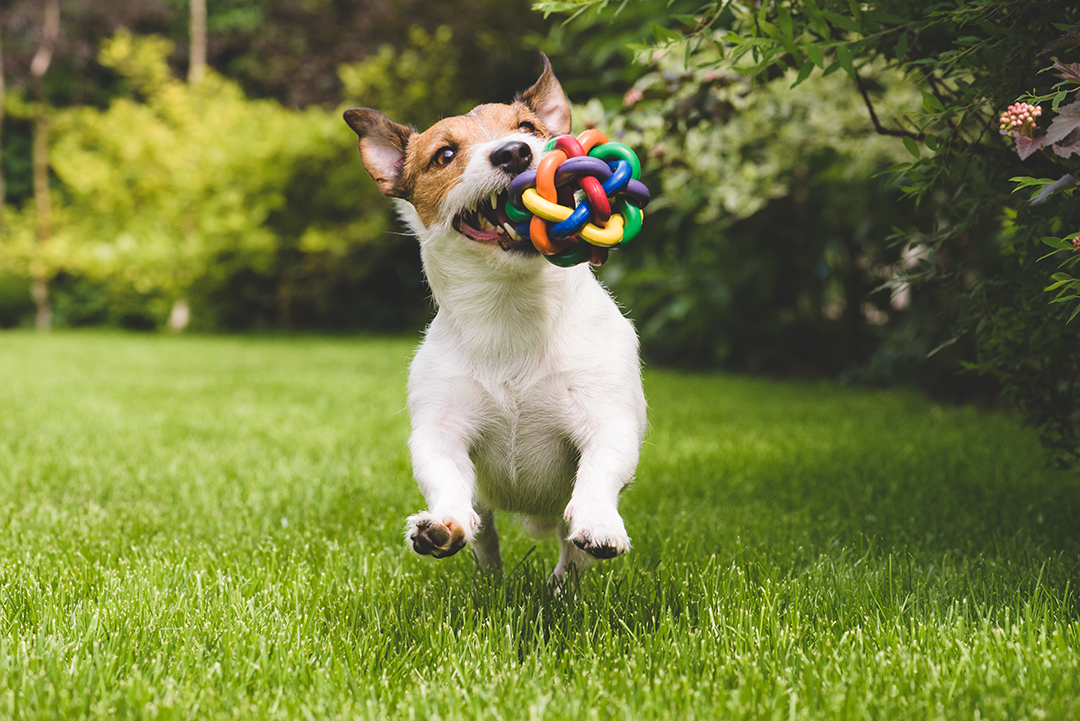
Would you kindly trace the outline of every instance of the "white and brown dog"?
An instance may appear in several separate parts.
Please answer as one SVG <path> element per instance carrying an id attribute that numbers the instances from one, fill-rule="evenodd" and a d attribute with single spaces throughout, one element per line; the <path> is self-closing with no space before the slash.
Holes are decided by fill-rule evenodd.
<path id="1" fill-rule="evenodd" d="M 413 471 L 429 508 L 408 518 L 405 538 L 417 553 L 444 559 L 471 543 L 481 568 L 495 570 L 501 563 L 494 510 L 519 514 L 534 535 L 558 528 L 562 551 L 552 578 L 561 578 L 570 567 L 583 568 L 591 558 L 611 558 L 626 552 L 631 544 L 617 507 L 620 491 L 634 476 L 646 423 L 646 404 L 642 388 L 636 333 L 587 264 L 565 269 L 549 263 L 515 233 L 502 209 L 507 187 L 516 175 L 536 165 L 548 138 L 571 131 L 571 109 L 545 55 L 544 70 L 536 84 L 509 104 L 481 104 L 466 115 L 443 119 L 422 134 L 396 123 L 374 109 L 358 108 L 345 111 L 345 120 L 358 135 L 361 160 L 384 194 L 397 199 L 398 209 L 419 240 L 423 266 L 438 310 L 411 364 L 408 387 Z"/>

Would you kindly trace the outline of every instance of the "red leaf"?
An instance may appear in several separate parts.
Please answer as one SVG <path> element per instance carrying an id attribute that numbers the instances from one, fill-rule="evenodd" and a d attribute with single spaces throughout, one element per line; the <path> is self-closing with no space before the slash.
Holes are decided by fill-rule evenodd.
<path id="1" fill-rule="evenodd" d="M 1021 160 L 1025 160 L 1042 146 L 1045 138 L 1032 138 L 1017 133 L 1014 137 L 1016 144 L 1016 150 Z"/>
<path id="2" fill-rule="evenodd" d="M 1058 71 L 1056 74 L 1059 78 L 1077 83 L 1080 83 L 1080 63 L 1065 64 L 1054 58 L 1054 69 Z"/>
<path id="3" fill-rule="evenodd" d="M 1057 115 L 1051 123 L 1042 142 L 1047 145 L 1056 143 L 1064 138 L 1080 126 L 1080 99 L 1067 106 L 1059 107 Z"/>
<path id="4" fill-rule="evenodd" d="M 1080 28 L 1073 27 L 1069 29 L 1065 35 L 1048 43 L 1039 53 L 1041 55 L 1051 51 L 1059 47 L 1069 47 L 1080 44 Z"/>
<path id="5" fill-rule="evenodd" d="M 1066 158 L 1070 157 L 1074 153 L 1080 155 L 1080 128 L 1069 134 L 1061 143 L 1051 146 L 1054 151 L 1059 157 Z"/>

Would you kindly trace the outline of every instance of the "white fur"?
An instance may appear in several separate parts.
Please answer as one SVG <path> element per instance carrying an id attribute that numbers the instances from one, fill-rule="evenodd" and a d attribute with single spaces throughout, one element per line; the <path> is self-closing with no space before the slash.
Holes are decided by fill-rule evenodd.
<path id="1" fill-rule="evenodd" d="M 629 549 L 630 540 L 617 509 L 619 492 L 634 476 L 646 423 L 646 403 L 642 389 L 636 332 L 586 264 L 561 269 L 538 256 L 526 256 L 471 241 L 450 229 L 454 213 L 507 184 L 507 177 L 486 161 L 492 148 L 510 139 L 527 139 L 539 158 L 543 141 L 526 135 L 514 134 L 469 148 L 468 164 L 459 184 L 448 193 L 435 223 L 426 228 L 411 204 L 398 200 L 400 212 L 420 240 L 423 267 L 439 310 L 411 364 L 408 387 L 412 430 L 410 445 L 414 473 L 429 510 L 410 517 L 406 535 L 411 538 L 420 523 L 451 520 L 462 527 L 483 568 L 497 568 L 500 562 L 492 510 L 519 513 L 533 533 L 558 528 L 563 548 L 554 575 L 559 578 L 572 566 L 581 568 L 591 559 L 573 543 L 602 545 L 619 554 Z"/>

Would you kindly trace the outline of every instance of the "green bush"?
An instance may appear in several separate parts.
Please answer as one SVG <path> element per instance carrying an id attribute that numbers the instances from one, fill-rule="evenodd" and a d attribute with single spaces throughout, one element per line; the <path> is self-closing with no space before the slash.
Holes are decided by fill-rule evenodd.
<path id="1" fill-rule="evenodd" d="M 795 0 L 773 3 L 709 2 L 684 15 L 655 6 L 654 41 L 639 48 L 638 60 L 646 64 L 664 58 L 695 76 L 662 110 L 664 128 L 691 157 L 723 155 L 724 148 L 693 147 L 694 128 L 666 121 L 691 118 L 711 93 L 701 74 L 732 74 L 740 78 L 750 98 L 769 94 L 775 81 L 802 87 L 818 78 L 840 78 L 843 96 L 863 100 L 863 127 L 902 142 L 910 156 L 888 168 L 894 186 L 919 204 L 890 234 L 874 228 L 866 245 L 869 262 L 893 260 L 889 274 L 870 273 L 893 292 L 910 293 L 912 313 L 892 314 L 870 295 L 865 302 L 885 313 L 881 344 L 864 369 L 877 374 L 905 355 L 896 342 L 930 354 L 938 368 L 964 368 L 1003 387 L 1009 400 L 1041 431 L 1056 458 L 1068 464 L 1080 457 L 1074 410 L 1080 407 L 1080 334 L 1063 326 L 1080 299 L 1080 283 L 1068 273 L 1077 264 L 1068 239 L 1080 229 L 1080 209 L 1074 203 L 1058 203 L 1049 210 L 1029 208 L 1024 197 L 1011 194 L 1013 176 L 1036 176 L 1031 182 L 1049 183 L 1058 178 L 1069 193 L 1080 175 L 1080 165 L 1072 158 L 1080 128 L 1063 118 L 1057 152 L 1048 147 L 1022 164 L 1013 143 L 999 132 L 1000 112 L 1020 97 L 1065 108 L 1080 82 L 1080 65 L 1057 66 L 1057 76 L 1049 72 L 1054 55 L 1067 64 L 1080 58 L 1080 5 L 1061 3 L 1031 3 L 1020 0 L 933 1 L 892 0 L 855 4 L 834 0 Z M 698 308 L 723 282 L 711 281 L 678 286 L 669 306 L 677 310 Z M 875 86 L 881 78 L 900 75 L 917 91 L 897 107 Z M 539 2 L 537 7 L 556 12 L 613 14 L 613 3 Z M 723 256 L 685 256 L 671 267 L 699 275 L 722 267 Z M 846 214 L 859 204 L 859 187 L 836 184 L 827 196 Z M 679 189 L 678 201 L 697 208 L 704 221 L 715 204 L 708 196 Z M 743 238 L 743 246 L 783 235 L 784 216 L 776 224 L 761 223 L 758 238 Z M 775 272 L 773 296 L 798 288 L 798 282 Z M 745 177 L 717 174 L 717 184 L 738 189 Z M 679 179 L 681 170 L 664 162 L 664 184 Z M 683 322 L 677 313 L 659 321 L 660 330 Z M 647 100 L 655 81 L 647 79 L 637 88 Z M 680 358 L 678 338 L 662 345 Z M 748 249 L 751 269 L 762 258 Z M 1047 254 L 1044 238 L 1056 257 L 1039 260 Z M 763 139 L 766 146 L 784 137 Z M 925 364 L 917 376 L 927 378 Z"/>

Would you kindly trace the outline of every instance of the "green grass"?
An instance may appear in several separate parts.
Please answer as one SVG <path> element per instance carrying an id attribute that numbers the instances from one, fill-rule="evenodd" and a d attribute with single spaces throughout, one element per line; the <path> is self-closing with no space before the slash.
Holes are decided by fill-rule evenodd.
<path id="1" fill-rule="evenodd" d="M 468 552 L 440 562 L 406 553 L 401 536 L 403 517 L 423 506 L 408 469 L 403 384 L 412 341 L 373 339 L 179 338 L 72 333 L 45 337 L 9 332 L 0 342 L 0 717 L 237 718 L 905 718 L 1080 718 L 1080 478 L 1042 470 L 1035 437 L 1005 416 L 935 405 L 912 393 L 647 370 L 651 428 L 637 478 L 621 504 L 635 546 L 629 556 L 594 567 L 569 593 L 553 596 L 544 583 L 556 556 L 554 543 L 535 543 L 509 517 L 500 519 L 507 570 L 501 579 L 482 578 Z"/>

